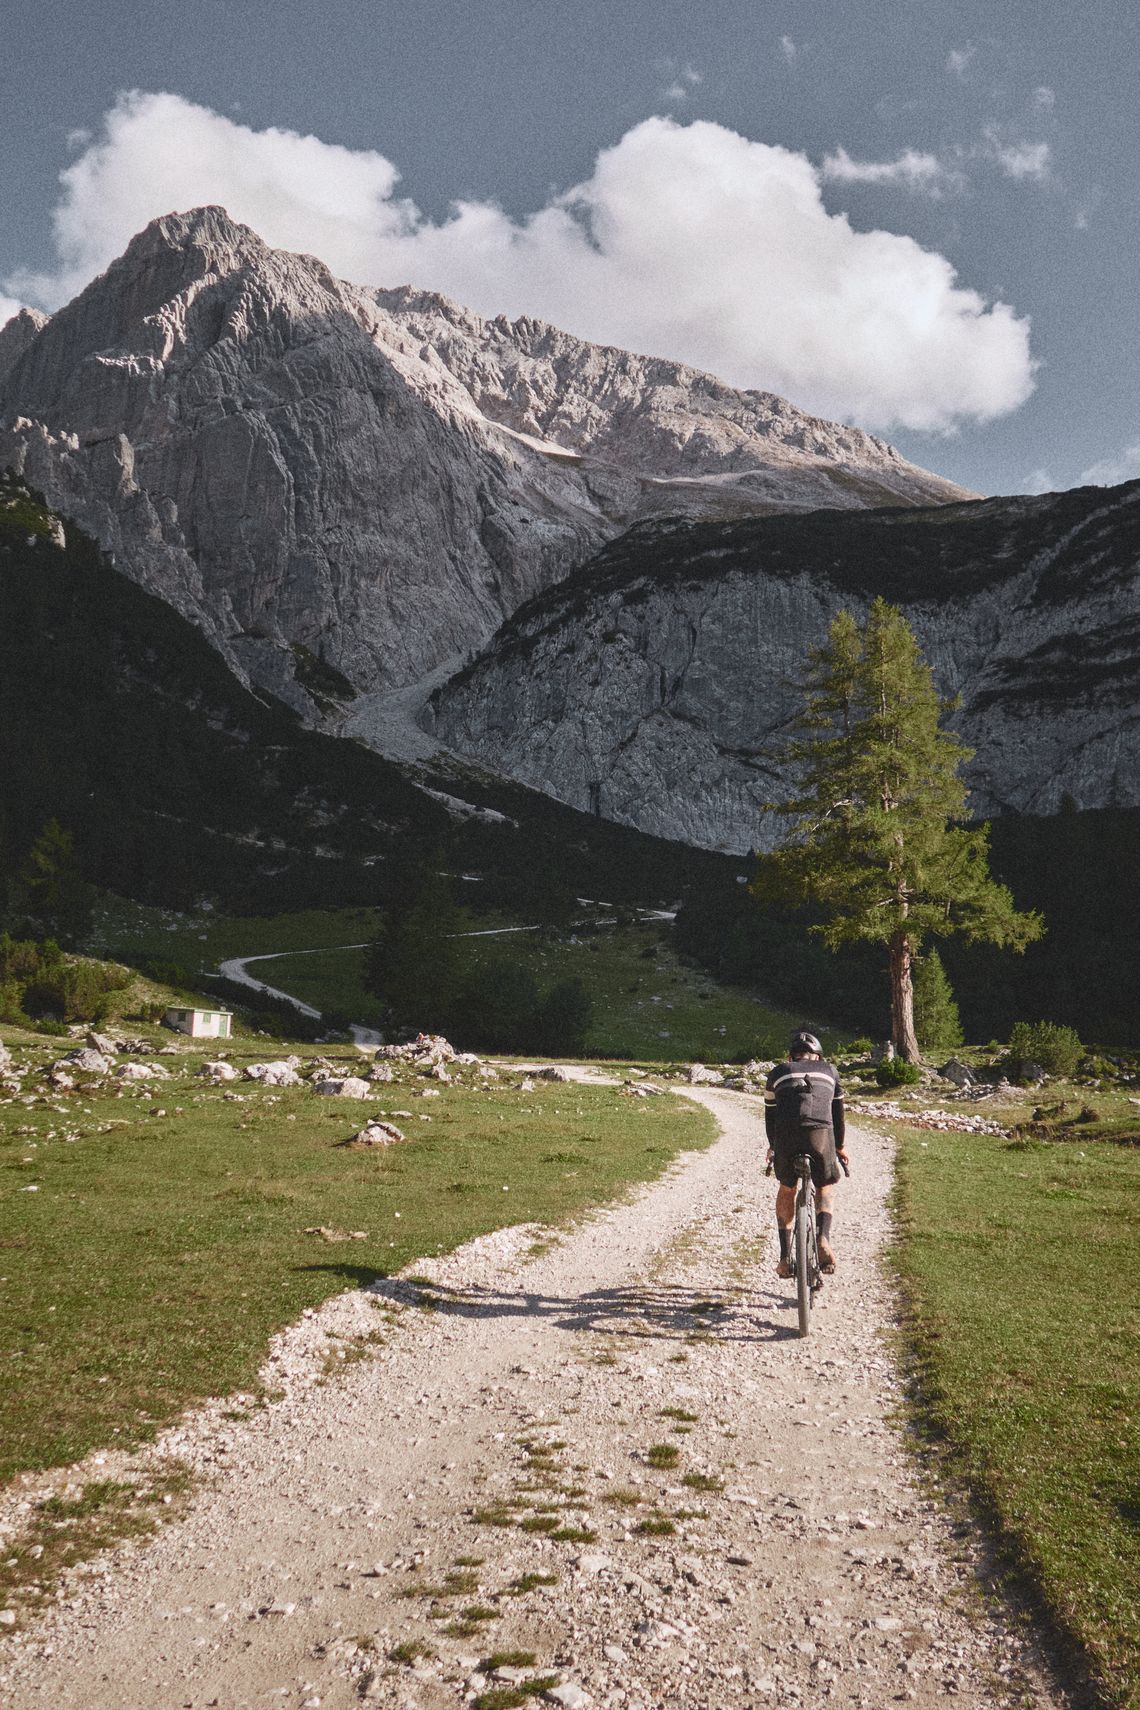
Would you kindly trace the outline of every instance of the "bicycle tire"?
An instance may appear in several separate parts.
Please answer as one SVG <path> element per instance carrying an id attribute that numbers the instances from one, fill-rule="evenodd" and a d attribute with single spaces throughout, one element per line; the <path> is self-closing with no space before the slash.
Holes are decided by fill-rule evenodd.
<path id="1" fill-rule="evenodd" d="M 810 1327 L 812 1284 L 809 1227 L 809 1208 L 802 1201 L 796 1207 L 795 1228 L 795 1262 L 799 1329 L 800 1337 L 807 1337 Z"/>

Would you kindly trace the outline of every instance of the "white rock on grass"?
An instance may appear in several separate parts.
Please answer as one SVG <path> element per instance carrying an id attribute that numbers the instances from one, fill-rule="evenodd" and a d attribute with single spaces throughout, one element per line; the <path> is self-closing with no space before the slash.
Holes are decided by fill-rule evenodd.
<path id="1" fill-rule="evenodd" d="M 287 1059 L 272 1062 L 248 1064 L 243 1071 L 244 1078 L 268 1086 L 294 1086 L 300 1084 L 300 1077 L 297 1072 L 300 1059 L 294 1056 Z"/>
<path id="2" fill-rule="evenodd" d="M 350 1076 L 342 1079 L 329 1077 L 316 1084 L 314 1089 L 318 1096 L 352 1098 L 368 1098 L 372 1096 L 372 1088 L 369 1082 L 359 1077 Z"/>
<path id="3" fill-rule="evenodd" d="M 234 1081 L 238 1078 L 236 1069 L 231 1063 L 222 1060 L 204 1062 L 198 1070 L 198 1076 L 215 1084 Z"/>
<path id="4" fill-rule="evenodd" d="M 68 1052 L 51 1067 L 55 1070 L 65 1070 L 69 1068 L 87 1073 L 105 1073 L 111 1066 L 111 1059 L 102 1053 L 86 1046 Z"/>
<path id="5" fill-rule="evenodd" d="M 363 1146 L 389 1145 L 403 1141 L 405 1137 L 402 1131 L 393 1124 L 373 1118 L 353 1137 L 351 1144 Z"/>

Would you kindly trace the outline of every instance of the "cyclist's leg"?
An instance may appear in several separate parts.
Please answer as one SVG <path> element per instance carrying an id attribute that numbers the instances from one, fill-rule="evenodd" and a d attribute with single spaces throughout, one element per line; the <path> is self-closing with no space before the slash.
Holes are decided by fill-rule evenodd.
<path id="1" fill-rule="evenodd" d="M 831 1232 L 835 1185 L 840 1175 L 833 1137 L 828 1132 L 812 1150 L 813 1178 L 816 1190 L 816 1223 L 818 1250 L 820 1265 L 825 1274 L 831 1274 L 835 1268 L 835 1260 L 831 1242 Z"/>
<path id="2" fill-rule="evenodd" d="M 834 1184 L 826 1184 L 817 1191 L 817 1219 L 818 1249 L 821 1269 L 828 1273 L 834 1271 L 835 1260 L 830 1238 L 833 1210 Z"/>
<path id="3" fill-rule="evenodd" d="M 792 1242 L 795 1214 L 796 1190 L 793 1177 L 793 1186 L 781 1181 L 776 1200 L 776 1215 L 779 1244 L 779 1258 L 776 1272 L 782 1279 L 792 1276 Z"/>

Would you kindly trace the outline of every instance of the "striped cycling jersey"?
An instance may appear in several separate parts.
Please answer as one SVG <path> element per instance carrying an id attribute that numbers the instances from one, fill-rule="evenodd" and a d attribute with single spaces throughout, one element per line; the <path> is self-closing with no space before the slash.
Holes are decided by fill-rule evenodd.
<path id="1" fill-rule="evenodd" d="M 831 1129 L 837 1146 L 842 1146 L 845 1136 L 845 1119 L 842 1089 L 838 1072 L 831 1064 L 821 1059 L 807 1058 L 788 1061 L 778 1065 L 768 1074 L 765 1091 L 765 1130 L 770 1144 L 792 1141 L 806 1128 Z"/>

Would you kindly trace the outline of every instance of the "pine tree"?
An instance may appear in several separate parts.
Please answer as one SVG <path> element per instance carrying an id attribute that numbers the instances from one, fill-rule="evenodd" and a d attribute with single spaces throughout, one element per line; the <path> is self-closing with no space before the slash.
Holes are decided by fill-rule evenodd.
<path id="1" fill-rule="evenodd" d="M 430 866 L 421 876 L 415 895 L 402 895 L 388 904 L 379 934 L 367 953 L 364 982 L 366 990 L 382 999 L 390 1026 L 425 1032 L 448 1032 L 458 1017 L 465 972 L 466 947 L 461 936 L 466 927 L 466 918 L 456 904 L 450 879 Z"/>
<path id="2" fill-rule="evenodd" d="M 787 751 L 799 778 L 795 795 L 771 807 L 792 821 L 785 845 L 761 859 L 753 890 L 761 899 L 815 905 L 827 917 L 818 930 L 831 948 L 854 942 L 882 943 L 888 952 L 892 1037 L 897 1051 L 910 1062 L 921 1061 L 914 1023 L 913 961 L 926 937 L 955 934 L 1020 950 L 1045 930 L 1038 914 L 1018 914 L 1009 891 L 989 877 L 987 826 L 965 825 L 967 790 L 958 772 L 972 752 L 939 723 L 947 707 L 938 697 L 929 667 L 902 612 L 879 597 L 861 627 L 848 611 L 834 619 L 827 644 L 810 653 L 798 737 Z"/>
<path id="3" fill-rule="evenodd" d="M 71 945 L 81 938 L 90 925 L 94 899 L 92 887 L 84 880 L 71 833 L 63 828 L 55 818 L 50 818 L 45 824 L 10 886 L 10 912 L 18 928 L 38 936 L 51 936 Z"/>
<path id="4" fill-rule="evenodd" d="M 950 1050 L 963 1044 L 963 1037 L 959 1011 L 949 979 L 937 950 L 929 949 L 917 960 L 913 976 L 915 1029 L 920 1047 L 925 1050 L 938 1051 Z"/>

